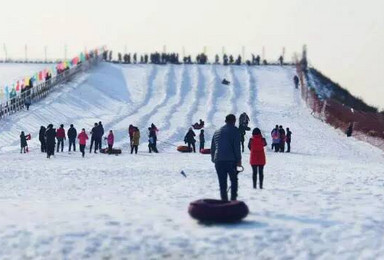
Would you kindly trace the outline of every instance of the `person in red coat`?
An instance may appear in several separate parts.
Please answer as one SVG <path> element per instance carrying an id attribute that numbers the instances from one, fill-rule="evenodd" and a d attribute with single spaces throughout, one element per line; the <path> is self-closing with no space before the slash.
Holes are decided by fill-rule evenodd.
<path id="1" fill-rule="evenodd" d="M 81 154 L 82 152 L 82 157 L 86 156 L 85 155 L 85 149 L 86 143 L 88 139 L 88 135 L 86 133 L 84 127 L 81 132 L 78 136 L 80 148 Z"/>
<path id="2" fill-rule="evenodd" d="M 57 147 L 57 154 L 59 151 L 60 144 L 61 146 L 61 152 L 63 152 L 64 144 L 64 140 L 66 140 L 66 136 L 64 126 L 65 125 L 61 124 L 59 129 L 57 129 L 56 133 L 56 137 L 58 142 Z"/>
<path id="3" fill-rule="evenodd" d="M 266 144 L 265 138 L 262 137 L 261 132 L 259 128 L 255 128 L 252 133 L 252 138 L 250 138 L 248 146 L 251 152 L 250 155 L 250 163 L 252 167 L 253 173 L 253 188 L 256 189 L 257 187 L 257 171 L 259 174 L 259 185 L 260 189 L 263 189 L 263 183 L 264 175 L 263 173 L 264 167 L 266 163 L 266 158 L 265 154 L 264 147 Z"/>

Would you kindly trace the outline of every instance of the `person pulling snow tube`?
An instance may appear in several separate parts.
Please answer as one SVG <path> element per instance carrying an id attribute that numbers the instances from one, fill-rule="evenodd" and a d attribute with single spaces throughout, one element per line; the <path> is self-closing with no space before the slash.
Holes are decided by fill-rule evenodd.
<path id="1" fill-rule="evenodd" d="M 177 149 L 177 151 L 184 153 L 188 153 L 192 152 L 192 149 L 188 148 L 188 146 L 178 146 Z"/>
<path id="2" fill-rule="evenodd" d="M 190 203 L 188 211 L 189 215 L 193 218 L 200 221 L 205 222 L 220 222 L 224 223 L 241 221 L 243 219 L 249 214 L 249 210 L 246 204 L 242 201 L 226 201 L 211 199 L 202 199 Z"/>
<path id="3" fill-rule="evenodd" d="M 108 148 L 103 148 L 105 149 L 101 149 L 100 152 L 104 154 L 114 154 L 118 155 L 116 154 L 121 154 L 122 152 L 122 150 L 121 149 L 117 149 L 113 148 L 111 152 L 112 153 L 109 153 Z"/>
<path id="4" fill-rule="evenodd" d="M 211 149 L 201 149 L 200 152 L 202 154 L 211 154 Z"/>

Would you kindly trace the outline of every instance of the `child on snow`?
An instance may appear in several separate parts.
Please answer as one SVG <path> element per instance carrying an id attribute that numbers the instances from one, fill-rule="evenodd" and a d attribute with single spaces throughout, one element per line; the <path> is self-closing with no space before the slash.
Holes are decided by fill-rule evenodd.
<path id="1" fill-rule="evenodd" d="M 108 153 L 111 154 L 112 154 L 112 152 L 114 141 L 114 135 L 111 129 L 109 132 L 108 138 L 107 136 L 108 149 Z"/>
<path id="2" fill-rule="evenodd" d="M 84 127 L 81 132 L 78 136 L 79 142 L 80 150 L 82 154 L 82 157 L 86 156 L 85 155 L 85 150 L 86 142 L 88 139 L 88 135 L 86 133 Z"/>

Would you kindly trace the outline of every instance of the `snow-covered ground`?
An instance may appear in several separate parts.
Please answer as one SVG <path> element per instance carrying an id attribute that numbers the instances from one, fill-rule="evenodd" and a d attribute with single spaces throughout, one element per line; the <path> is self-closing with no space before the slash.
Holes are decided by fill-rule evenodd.
<path id="1" fill-rule="evenodd" d="M 349 259 L 378 259 L 384 256 L 383 232 L 384 228 L 384 157 L 381 151 L 365 143 L 350 138 L 312 117 L 292 83 L 295 68 L 273 66 L 263 67 L 196 65 L 181 66 L 123 65 L 102 64 L 87 73 L 80 75 L 44 100 L 31 106 L 30 111 L 17 114 L 0 121 L 0 259 L 160 259 Z M 183 144 L 183 137 L 190 125 L 200 119 L 207 120 L 206 137 L 209 141 L 214 130 L 223 125 L 225 114 L 246 112 L 250 115 L 252 127 L 260 127 L 268 140 L 264 190 L 252 190 L 251 185 L 251 171 L 248 150 L 244 155 L 245 172 L 239 176 L 239 198 L 247 203 L 251 212 L 243 223 L 228 225 L 202 225 L 191 219 L 187 213 L 188 203 L 199 198 L 219 198 L 219 193 L 216 175 L 209 156 L 197 154 L 179 154 L 173 145 Z M 103 121 L 106 130 L 112 129 L 116 132 L 117 146 L 124 148 L 121 156 L 87 154 L 83 160 L 79 153 L 60 153 L 50 160 L 40 153 L 37 136 L 40 125 L 75 124 L 78 130 L 83 127 L 89 130 L 96 121 Z M 276 123 L 292 129 L 292 154 L 271 153 L 269 133 Z M 139 155 L 128 154 L 127 129 L 131 123 L 140 127 L 142 134 Z M 159 154 L 148 154 L 145 128 L 154 122 L 159 128 Z M 32 134 L 29 154 L 20 154 L 18 136 L 21 129 Z M 233 82 L 229 87 L 220 83 L 224 77 Z M 180 174 L 181 169 L 187 173 L 187 179 Z"/>

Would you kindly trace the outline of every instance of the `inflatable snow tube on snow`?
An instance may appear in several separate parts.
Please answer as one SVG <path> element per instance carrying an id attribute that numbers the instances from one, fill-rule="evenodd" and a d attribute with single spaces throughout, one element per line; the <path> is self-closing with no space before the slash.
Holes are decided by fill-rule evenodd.
<path id="1" fill-rule="evenodd" d="M 121 149 L 117 149 L 113 148 L 111 154 L 121 154 L 122 152 L 122 150 Z M 103 148 L 105 149 L 101 149 L 100 152 L 104 154 L 109 154 L 108 148 Z"/>
<path id="2" fill-rule="evenodd" d="M 178 146 L 177 149 L 177 151 L 184 153 L 188 153 L 192 151 L 192 149 L 189 149 L 188 146 Z"/>
<path id="3" fill-rule="evenodd" d="M 200 152 L 202 154 L 211 154 L 211 149 L 201 149 Z"/>
<path id="4" fill-rule="evenodd" d="M 204 222 L 236 222 L 240 221 L 245 218 L 249 214 L 249 210 L 247 206 L 244 202 L 240 201 L 226 201 L 210 199 L 202 199 L 190 203 L 188 211 L 191 217 L 197 220 Z"/>
<path id="5" fill-rule="evenodd" d="M 198 130 L 205 128 L 204 127 L 204 125 L 192 125 L 193 129 Z"/>

